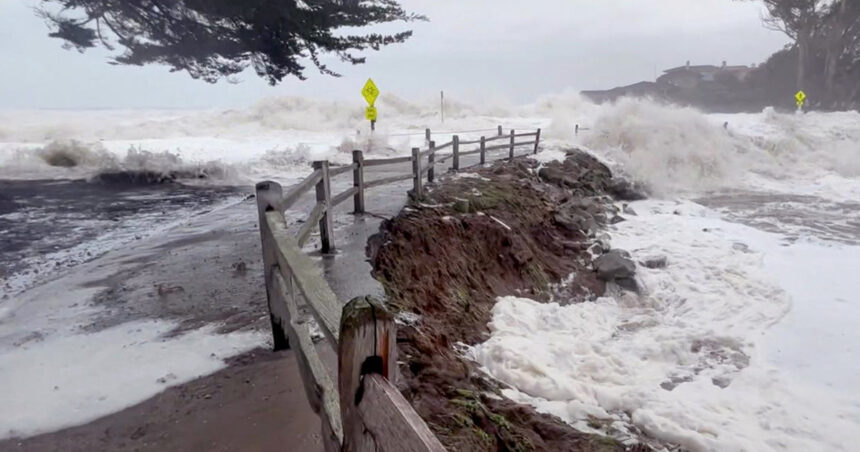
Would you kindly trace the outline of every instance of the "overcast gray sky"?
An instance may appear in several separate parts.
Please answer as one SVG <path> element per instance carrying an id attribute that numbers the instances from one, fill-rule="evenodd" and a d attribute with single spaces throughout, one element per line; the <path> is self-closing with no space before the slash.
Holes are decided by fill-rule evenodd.
<path id="1" fill-rule="evenodd" d="M 60 41 L 48 38 L 46 25 L 31 11 L 37 0 L 0 0 L 0 108 L 135 108 L 158 107 L 185 108 L 243 106 L 264 97 L 290 95 L 361 100 L 358 93 L 365 79 L 372 76 L 381 89 L 411 99 L 435 97 L 442 88 L 448 97 L 465 100 L 508 99 L 516 103 L 529 102 L 540 95 L 570 89 L 597 89 L 653 79 L 656 71 L 691 61 L 695 64 L 747 64 L 760 62 L 787 43 L 785 36 L 761 27 L 762 6 L 759 2 L 713 0 L 402 0 L 406 9 L 428 15 L 430 23 L 410 24 L 416 34 L 405 44 L 368 54 L 368 64 L 357 66 L 333 65 L 344 77 L 335 79 L 309 72 L 310 81 L 290 80 L 272 88 L 249 72 L 238 85 L 223 83 L 212 85 L 192 79 L 185 73 L 171 73 L 164 67 L 125 67 L 108 65 L 106 51 L 90 51 L 84 54 L 62 49 Z"/>

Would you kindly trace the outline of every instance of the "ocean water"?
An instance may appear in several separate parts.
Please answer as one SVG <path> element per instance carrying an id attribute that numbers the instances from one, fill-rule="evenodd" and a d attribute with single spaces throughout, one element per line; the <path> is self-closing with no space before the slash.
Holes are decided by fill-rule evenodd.
<path id="1" fill-rule="evenodd" d="M 769 109 L 759 114 L 711 115 L 634 100 L 624 100 L 597 115 L 592 131 L 580 135 L 580 144 L 651 189 L 653 199 L 629 204 L 637 214 L 610 228 L 612 246 L 630 251 L 636 261 L 659 255 L 668 258 L 666 269 L 637 268 L 642 296 L 618 291 L 584 304 L 540 304 L 528 299 L 505 297 L 494 308 L 490 339 L 469 352 L 491 375 L 511 385 L 508 396 L 556 415 L 583 430 L 607 432 L 630 442 L 638 431 L 692 451 L 850 451 L 860 440 L 860 334 L 855 326 L 860 318 L 860 283 L 854 276 L 860 269 L 860 182 L 860 113 L 780 114 Z"/>
<path id="2" fill-rule="evenodd" d="M 77 329 L 100 312 L 89 303 L 94 291 L 74 285 L 88 270 L 180 228 L 204 212 L 230 208 L 250 193 L 253 182 L 271 178 L 290 185 L 308 173 L 313 159 L 348 163 L 355 147 L 377 156 L 408 155 L 412 146 L 422 145 L 426 126 L 443 142 L 458 130 L 463 138 L 494 134 L 496 125 L 522 130 L 542 127 L 546 151 L 539 159 L 563 158 L 563 149 L 576 143 L 649 188 L 652 198 L 630 206 L 639 214 L 609 229 L 613 246 L 629 250 L 637 260 L 656 255 L 668 257 L 667 269 L 638 269 L 642 297 L 617 292 L 584 305 L 542 304 L 519 298 L 501 298 L 494 311 L 491 339 L 469 351 L 490 375 L 511 385 L 508 396 L 556 415 L 582 430 L 594 430 L 594 418 L 611 427 L 601 430 L 630 440 L 637 431 L 695 450 L 847 450 L 860 439 L 860 372 L 855 325 L 860 318 L 857 274 L 860 251 L 860 114 L 844 113 L 710 115 L 634 99 L 600 107 L 568 92 L 524 105 L 451 105 L 443 125 L 433 107 L 392 97 L 380 98 L 378 129 L 371 137 L 360 104 L 291 98 L 271 99 L 245 109 L 189 111 L 0 111 L 0 289 L 0 358 L 7 384 L 21 388 L 15 398 L 0 399 L 0 436 L 36 434 L 108 414 L 155 394 L 165 386 L 139 383 L 140 391 L 112 391 L 124 382 L 150 380 L 160 369 L 188 362 L 176 382 L 218 369 L 227 357 L 262 343 L 262 335 L 218 335 L 210 325 L 181 338 L 161 338 L 170 325 L 124 325 L 92 335 Z M 61 356 L 54 344 L 74 344 L 78 350 L 95 350 L 105 340 L 126 344 L 147 367 L 140 372 L 99 373 L 98 383 L 85 377 L 108 361 L 65 359 L 65 371 L 78 376 L 73 393 L 52 402 L 50 417 L 31 410 L 25 418 L 13 415 L 28 400 L 40 400 L 38 380 L 38 363 Z M 203 342 L 217 356 L 189 359 Z M 575 123 L 588 129 L 572 135 Z M 103 397 L 111 403 L 84 403 Z"/>

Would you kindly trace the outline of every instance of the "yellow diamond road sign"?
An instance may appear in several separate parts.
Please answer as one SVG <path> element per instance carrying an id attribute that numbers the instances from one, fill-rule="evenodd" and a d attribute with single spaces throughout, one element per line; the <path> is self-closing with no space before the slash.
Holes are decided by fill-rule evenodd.
<path id="1" fill-rule="evenodd" d="M 378 120 L 377 119 L 377 111 L 375 107 L 371 106 L 370 106 L 366 108 L 366 119 L 372 121 Z"/>
<path id="2" fill-rule="evenodd" d="M 796 99 L 799 104 L 801 104 L 805 101 L 807 97 L 804 91 L 798 91 L 795 96 Z"/>
<path id="3" fill-rule="evenodd" d="M 379 95 L 379 90 L 373 80 L 369 78 L 362 89 L 361 93 L 369 105 L 373 106 L 375 101 Z"/>

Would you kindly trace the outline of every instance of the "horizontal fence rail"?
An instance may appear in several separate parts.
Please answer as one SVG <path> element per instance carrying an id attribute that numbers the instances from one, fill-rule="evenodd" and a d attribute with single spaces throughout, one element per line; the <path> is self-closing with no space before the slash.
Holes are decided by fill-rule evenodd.
<path id="1" fill-rule="evenodd" d="M 534 153 L 538 152 L 541 131 L 516 134 L 512 129 L 507 135 L 499 125 L 495 135 L 461 142 L 458 135 L 440 146 L 436 145 L 428 128 L 425 132 L 427 149 L 413 148 L 410 156 L 366 160 L 361 150 L 353 150 L 353 163 L 334 167 L 327 161 L 313 161 L 313 172 L 285 192 L 280 184 L 270 181 L 258 183 L 256 189 L 267 298 L 275 350 L 294 348 L 310 406 L 321 417 L 323 442 L 326 451 L 440 452 L 446 449 L 395 387 L 397 370 L 396 325 L 384 304 L 370 297 L 357 297 L 345 305 L 339 301 L 316 264 L 301 250 L 315 228 L 319 231 L 322 253 L 334 251 L 333 228 L 333 208 L 352 197 L 355 214 L 365 213 L 365 190 L 408 180 L 414 181 L 410 194 L 419 200 L 423 198 L 424 181 L 434 183 L 436 166 L 451 160 L 451 170 L 459 171 L 462 157 L 480 155 L 480 164 L 486 163 L 488 151 L 508 150 L 508 158 L 514 158 L 516 149 L 526 146 Z M 338 355 L 338 374 L 332 379 L 323 363 L 311 336 L 311 321 L 316 322 L 328 344 Z M 315 203 L 294 236 L 290 234 L 284 213 L 314 188 Z M 366 181 L 365 167 L 411 164 L 410 172 Z M 353 186 L 334 196 L 331 191 L 331 178 L 352 172 Z M 535 137 L 530 141 L 516 141 L 526 137 Z M 504 140 L 503 144 L 486 145 Z"/>

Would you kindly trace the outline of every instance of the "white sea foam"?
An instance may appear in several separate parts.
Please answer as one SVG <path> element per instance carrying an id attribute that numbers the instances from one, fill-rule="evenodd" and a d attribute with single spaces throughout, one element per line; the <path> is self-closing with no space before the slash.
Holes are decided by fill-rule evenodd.
<path id="1" fill-rule="evenodd" d="M 163 321 L 135 321 L 97 332 L 54 336 L 44 339 L 39 338 L 10 349 L 0 349 L 0 386 L 7 389 L 0 392 L 0 437 L 22 437 L 85 423 L 147 399 L 168 387 L 181 384 L 225 367 L 224 359 L 264 344 L 265 338 L 262 332 L 237 332 L 225 335 L 215 333 L 215 326 L 207 326 L 169 339 L 163 336 L 178 325 Z"/>
<path id="2" fill-rule="evenodd" d="M 860 112 L 835 113 L 785 114 L 769 109 L 757 114 L 707 115 L 693 109 L 668 106 L 641 99 L 621 99 L 617 103 L 601 106 L 590 130 L 580 133 L 579 142 L 606 156 L 650 188 L 653 194 L 660 196 L 736 188 L 761 188 L 759 183 L 763 178 L 783 189 L 802 181 L 806 185 L 821 184 L 821 177 L 853 178 L 860 174 L 860 153 L 856 152 L 860 136 Z"/>
<path id="3" fill-rule="evenodd" d="M 134 258 L 147 254 L 162 253 L 164 244 L 177 238 L 161 231 L 162 236 L 139 241 L 82 265 L 0 303 L 0 387 L 6 388 L 0 394 L 0 438 L 28 436 L 88 422 L 146 400 L 167 388 L 216 371 L 226 366 L 225 359 L 257 347 L 267 346 L 269 335 L 261 331 L 240 331 L 227 334 L 218 333 L 219 324 L 212 324 L 178 335 L 169 334 L 179 326 L 179 322 L 160 320 L 132 321 L 98 331 L 85 328 L 105 313 L 103 305 L 92 302 L 94 296 L 103 289 L 103 280 L 135 265 Z M 247 211 L 235 209 L 229 212 L 219 211 L 196 219 L 196 223 L 178 232 L 206 232 L 241 225 L 247 227 Z"/>
<path id="4" fill-rule="evenodd" d="M 812 261 L 824 271 L 836 270 L 842 263 L 806 259 L 817 252 L 783 242 L 780 236 L 722 220 L 714 213 L 693 203 L 649 202 L 633 203 L 639 215 L 615 226 L 613 244 L 631 251 L 635 259 L 657 254 L 669 257 L 667 269 L 638 269 L 645 294 L 641 299 L 631 295 L 601 298 L 593 302 L 563 306 L 503 296 L 494 308 L 490 339 L 472 350 L 473 357 L 493 376 L 515 387 L 506 394 L 589 431 L 588 416 L 614 421 L 618 427 L 631 426 L 694 451 L 849 450 L 860 440 L 860 405 L 856 365 L 844 364 L 847 387 L 818 384 L 815 380 L 799 380 L 794 370 L 773 360 L 773 350 L 786 343 L 780 339 L 764 340 L 771 326 L 783 319 L 793 302 L 813 310 L 819 301 L 811 297 L 799 299 L 784 290 L 786 280 L 794 280 L 811 292 L 827 291 L 828 282 L 816 283 L 803 275 Z M 824 336 L 814 339 L 831 358 L 846 358 L 841 341 L 849 338 Z M 795 364 L 815 355 L 808 347 L 788 353 Z M 856 316 L 857 308 L 843 308 L 844 314 Z M 849 256 L 860 257 L 859 248 L 853 248 Z M 806 325 L 807 336 L 816 334 Z M 837 331 L 847 332 L 844 322 Z"/>

